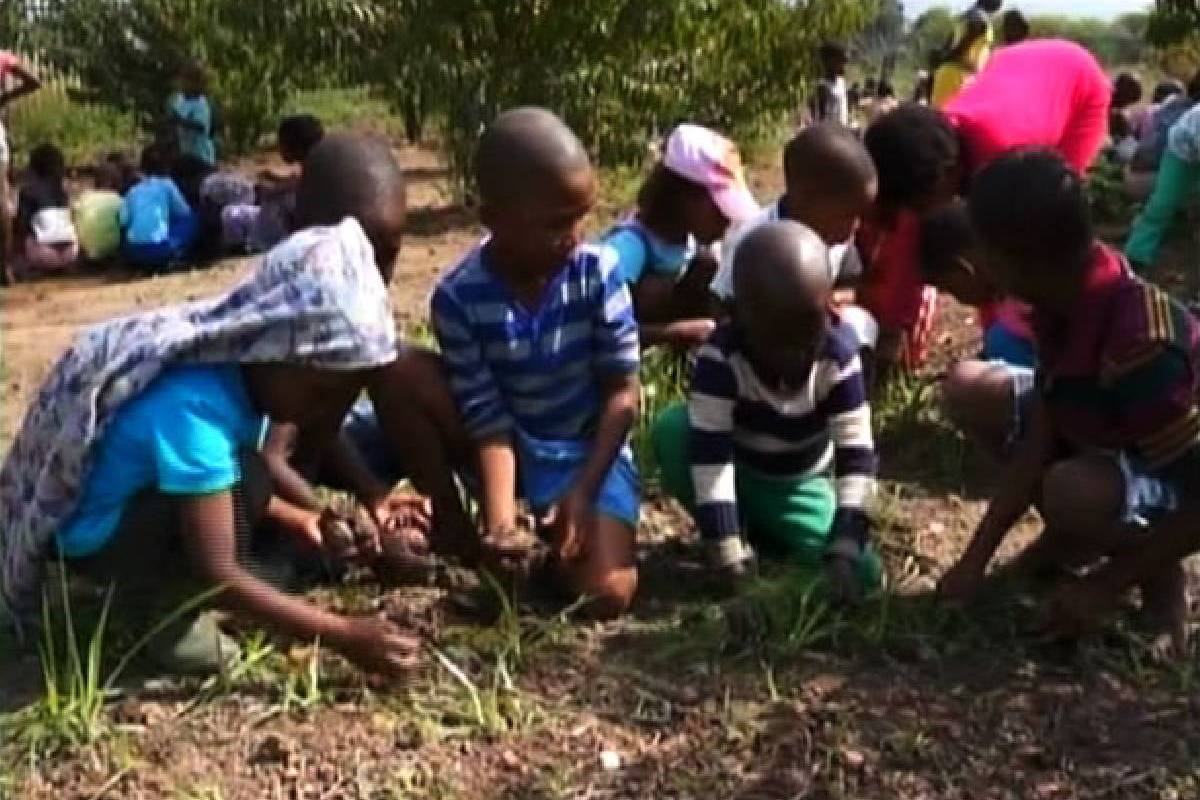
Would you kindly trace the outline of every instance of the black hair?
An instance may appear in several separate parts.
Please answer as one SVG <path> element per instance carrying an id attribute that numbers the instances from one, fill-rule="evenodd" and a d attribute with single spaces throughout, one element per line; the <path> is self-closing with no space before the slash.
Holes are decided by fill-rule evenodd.
<path id="1" fill-rule="evenodd" d="M 131 159 L 124 152 L 114 151 L 106 155 L 101 163 L 109 165 L 119 173 L 119 182 L 116 188 L 121 194 L 125 194 L 137 181 L 137 168 Z"/>
<path id="2" fill-rule="evenodd" d="M 65 158 L 63 152 L 56 146 L 50 143 L 43 143 L 34 148 L 30 153 L 29 164 L 31 172 L 39 178 L 53 180 L 60 180 L 64 177 L 66 170 Z"/>
<path id="3" fill-rule="evenodd" d="M 1031 28 L 1030 24 L 1022 12 L 1018 9 L 1013 8 L 1005 12 L 1003 16 L 1001 26 L 1004 37 L 1004 43 L 1009 45 L 1019 43 L 1027 39 L 1031 33 Z"/>
<path id="4" fill-rule="evenodd" d="M 560 118 L 544 108 L 525 106 L 504 112 L 489 125 L 481 137 L 474 157 L 474 176 L 483 204 L 501 203 L 520 198 L 532 191 L 543 187 L 566 171 L 590 168 L 590 161 L 582 142 Z"/>
<path id="5" fill-rule="evenodd" d="M 315 146 L 325 137 L 325 131 L 321 122 L 316 116 L 309 114 L 300 114 L 286 117 L 281 122 L 278 129 L 277 138 L 280 151 L 296 156 L 300 161 L 304 160 Z"/>
<path id="6" fill-rule="evenodd" d="M 996 13 L 1003 6 L 1003 0 L 979 0 L 978 7 L 990 14 Z"/>
<path id="7" fill-rule="evenodd" d="M 140 161 L 141 171 L 148 176 L 167 176 L 171 169 L 171 157 L 170 148 L 162 144 L 156 143 L 151 143 L 142 150 Z"/>
<path id="8" fill-rule="evenodd" d="M 848 53 L 846 47 L 842 44 L 838 42 L 827 41 L 822 44 L 818 51 L 818 56 L 822 63 L 838 59 L 848 60 Z"/>
<path id="9" fill-rule="evenodd" d="M 864 143 L 876 165 L 879 181 L 879 202 L 882 207 L 893 211 L 918 204 L 936 191 L 940 182 L 957 167 L 960 157 L 959 137 L 943 113 L 924 105 L 906 104 L 880 118 L 866 132 Z"/>
<path id="10" fill-rule="evenodd" d="M 406 189 L 404 175 L 389 145 L 381 139 L 350 134 L 335 134 L 323 139 L 313 150 L 305 161 L 303 175 L 297 192 L 296 213 L 298 222 L 305 226 L 337 224 L 347 217 L 354 217 L 365 226 L 377 217 L 380 211 L 397 202 L 404 202 Z"/>
<path id="11" fill-rule="evenodd" d="M 930 213 L 922 219 L 919 240 L 919 263 L 922 274 L 926 282 L 937 286 L 943 277 L 949 273 L 963 256 L 975 246 L 975 236 L 965 201 L 957 199 L 944 207 Z"/>
<path id="12" fill-rule="evenodd" d="M 784 151 L 784 173 L 790 191 L 802 191 L 824 197 L 840 198 L 862 194 L 866 186 L 877 181 L 877 172 L 872 158 L 852 131 L 835 123 L 820 123 L 805 128 L 788 142 Z"/>
<path id="13" fill-rule="evenodd" d="M 1141 81 L 1134 75 L 1128 72 L 1121 72 L 1114 81 L 1113 88 L 1113 107 L 1122 108 L 1134 104 L 1140 101 L 1143 95 L 1143 89 Z"/>
<path id="14" fill-rule="evenodd" d="M 1184 88 L 1178 81 L 1172 80 L 1167 80 L 1157 84 L 1152 94 L 1152 103 L 1156 105 L 1160 104 L 1173 97 L 1184 93 Z"/>
<path id="15" fill-rule="evenodd" d="M 685 201 L 700 199 L 709 196 L 707 188 L 678 174 L 661 163 L 656 166 L 643 184 L 638 194 L 637 203 L 640 218 L 652 226 L 670 229 L 683 229 L 686 225 L 685 214 Z"/>
<path id="16" fill-rule="evenodd" d="M 1013 262 L 1031 270 L 1044 268 L 1049 265 L 1068 270 L 1083 268 L 1087 261 L 1094 241 L 1092 219 L 1083 181 L 1061 156 L 1047 149 L 1017 150 L 994 161 L 974 178 L 968 205 L 972 225 L 979 238 L 989 249 L 1008 255 Z"/>
<path id="17" fill-rule="evenodd" d="M 96 189 L 107 189 L 121 193 L 124 185 L 124 177 L 121 170 L 116 164 L 103 160 L 94 167 L 93 174 L 93 182 Z"/>

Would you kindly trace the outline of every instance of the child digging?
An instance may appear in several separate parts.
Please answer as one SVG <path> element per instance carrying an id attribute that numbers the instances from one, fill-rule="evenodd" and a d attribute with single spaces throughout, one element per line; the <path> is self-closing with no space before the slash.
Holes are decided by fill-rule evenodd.
<path id="1" fill-rule="evenodd" d="M 1039 363 L 1037 385 L 1021 392 L 989 427 L 1000 427 L 1028 412 L 1030 420 L 985 516 L 961 560 L 941 579 L 940 592 L 948 598 L 965 599 L 978 589 L 990 559 L 1014 523 L 1036 502 L 1045 522 L 1044 532 L 1018 563 L 1035 575 L 1107 561 L 1082 579 L 1065 581 L 1053 595 L 1050 622 L 1059 633 L 1077 633 L 1114 609 L 1127 589 L 1139 586 L 1146 620 L 1181 646 L 1187 610 L 1181 559 L 1200 548 L 1200 510 L 1195 499 L 1200 470 L 1200 409 L 1196 406 L 1198 326 L 1188 313 L 1162 291 L 1138 279 L 1119 255 L 1094 237 L 1083 180 L 1058 155 L 1030 150 L 1001 158 L 977 177 L 968 203 L 972 222 L 981 244 L 980 265 L 994 286 L 1033 307 Z"/>
<path id="2" fill-rule="evenodd" d="M 396 675 L 411 663 L 419 644 L 384 618 L 338 616 L 280 592 L 293 569 L 291 545 L 308 534 L 304 516 L 274 495 L 257 447 L 267 417 L 319 432 L 331 419 L 333 431 L 355 396 L 397 358 L 395 328 L 384 275 L 395 255 L 405 218 L 403 175 L 396 165 L 386 171 L 343 170 L 350 187 L 329 183 L 301 188 L 299 214 L 305 228 L 267 256 L 245 281 L 220 298 L 124 317 L 84 331 L 54 367 L 0 470 L 0 600 L 18 621 L 35 608 L 44 560 L 62 557 L 67 569 L 114 587 L 114 613 L 148 628 L 207 590 L 217 591 L 215 602 L 287 633 L 327 643 L 367 670 Z M 163 667 L 180 672 L 213 672 L 225 663 L 230 645 L 208 615 L 191 614 L 152 640 L 151 652 Z M 281 524 L 290 537 L 273 542 L 266 536 L 266 521 Z"/>
<path id="3" fill-rule="evenodd" d="M 638 210 L 630 219 L 614 227 L 603 239 L 617 254 L 619 270 L 633 295 L 643 345 L 665 344 L 685 348 L 703 344 L 715 327 L 709 286 L 716 263 L 706 249 L 721 239 L 731 224 L 740 224 L 759 213 L 759 207 L 745 183 L 738 148 L 729 140 L 701 126 L 685 124 L 676 128 L 669 137 L 664 156 L 644 184 L 638 198 Z"/>
<path id="4" fill-rule="evenodd" d="M 733 277 L 736 293 L 732 317 L 699 352 L 687 408 L 668 409 L 655 425 L 653 441 L 662 470 L 664 487 L 693 513 L 708 548 L 711 564 L 731 583 L 750 573 L 753 555 L 743 536 L 766 554 L 813 565 L 826 564 L 835 598 L 851 600 L 879 580 L 879 564 L 867 548 L 868 522 L 864 508 L 874 489 L 875 460 L 869 409 L 857 345 L 840 329 L 829 309 L 831 290 L 827 249 L 814 232 L 792 221 L 775 221 L 754 228 L 738 248 Z"/>
<path id="5" fill-rule="evenodd" d="M 851 286 L 861 275 L 861 265 L 853 240 L 861 219 L 875 203 L 877 184 L 875 168 L 868 152 L 852 132 L 836 124 L 826 123 L 811 126 L 794 137 L 785 148 L 783 162 L 786 190 L 782 197 L 729 237 L 722 253 L 722 264 L 712 285 L 712 292 L 727 303 L 733 299 L 733 266 L 739 244 L 744 237 L 763 223 L 784 219 L 799 222 L 817 234 L 830 250 L 830 278 L 837 288 L 832 299 L 840 309 L 840 320 L 851 329 L 859 349 L 874 347 L 877 332 L 875 322 L 868 312 L 854 305 L 855 293 Z"/>
<path id="6" fill-rule="evenodd" d="M 517 496 L 525 497 L 552 541 L 547 573 L 569 594 L 590 597 L 590 610 L 599 617 L 617 616 L 631 604 L 637 584 L 634 545 L 640 504 L 638 479 L 627 440 L 638 413 L 638 335 L 630 296 L 607 248 L 581 245 L 584 221 L 596 202 L 596 178 L 581 142 L 556 116 L 540 108 L 521 108 L 504 113 L 485 131 L 476 153 L 475 172 L 481 199 L 481 218 L 491 235 L 440 282 L 432 301 L 433 322 L 460 411 L 479 456 L 484 550 L 498 555 L 514 549 Z"/>

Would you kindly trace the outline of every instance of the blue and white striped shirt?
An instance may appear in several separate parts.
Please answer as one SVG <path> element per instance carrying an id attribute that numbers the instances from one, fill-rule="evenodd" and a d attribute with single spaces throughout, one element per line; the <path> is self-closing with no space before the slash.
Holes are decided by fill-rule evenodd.
<path id="1" fill-rule="evenodd" d="M 722 326 L 699 352 L 689 398 L 689 442 L 692 478 L 696 493 L 697 523 L 706 538 L 720 538 L 741 532 L 735 476 L 737 468 L 772 478 L 802 480 L 833 471 L 839 508 L 834 536 L 850 535 L 860 548 L 866 541 L 864 507 L 874 490 L 876 464 L 869 408 L 858 351 L 837 323 L 833 324 L 804 384 L 784 393 L 761 381 L 743 350 L 736 330 L 728 323 Z"/>
<path id="2" fill-rule="evenodd" d="M 479 245 L 439 283 L 432 300 L 432 320 L 459 410 L 471 435 L 478 441 L 518 429 L 536 438 L 576 440 L 593 435 L 603 402 L 602 379 L 635 374 L 639 365 L 639 342 L 631 297 L 617 270 L 612 249 L 589 245 L 580 246 L 549 283 L 538 309 L 523 308 L 489 268 L 486 245 Z"/>

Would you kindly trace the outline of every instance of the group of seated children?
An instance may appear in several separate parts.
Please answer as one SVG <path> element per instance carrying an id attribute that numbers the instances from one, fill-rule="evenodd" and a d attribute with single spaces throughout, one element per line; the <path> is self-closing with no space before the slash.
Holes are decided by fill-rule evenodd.
<path id="1" fill-rule="evenodd" d="M 19 188 L 14 228 L 17 246 L 16 273 L 30 275 L 69 271 L 80 263 L 103 264 L 117 257 L 128 266 L 147 273 L 167 272 L 201 256 L 265 252 L 289 235 L 302 162 L 324 135 L 320 121 L 310 115 L 296 115 L 282 120 L 277 138 L 284 167 L 264 170 L 256 180 L 210 167 L 183 169 L 190 177 L 180 178 L 182 160 L 196 164 L 195 157 L 162 142 L 151 143 L 141 154 L 139 173 L 119 154 L 108 155 L 93 168 L 93 188 L 70 200 L 66 179 L 67 166 L 62 151 L 50 144 L 43 144 L 31 151 L 27 176 Z"/>
<path id="2" fill-rule="evenodd" d="M 715 572 L 735 583 L 751 572 L 756 553 L 820 567 L 835 598 L 850 601 L 879 584 L 882 567 L 869 539 L 876 469 L 866 364 L 876 344 L 870 302 L 848 289 L 859 219 L 878 216 L 880 199 L 908 201 L 924 271 L 967 303 L 1017 303 L 1036 349 L 1036 363 L 973 362 L 956 367 L 945 398 L 969 435 L 978 433 L 1009 465 L 968 551 L 940 582 L 942 596 L 961 601 L 977 591 L 1000 541 L 1031 506 L 1040 509 L 1047 528 L 1018 564 L 1031 576 L 1059 578 L 1051 606 L 1061 630 L 1073 633 L 1139 586 L 1144 611 L 1158 629 L 1179 636 L 1186 612 L 1180 560 L 1200 547 L 1193 487 L 1200 465 L 1200 409 L 1196 406 L 1198 326 L 1176 302 L 1135 276 L 1121 257 L 1095 239 L 1080 173 L 1097 150 L 1110 88 L 1079 61 L 1084 91 L 1062 90 L 1086 111 L 1085 142 L 1052 149 L 1001 148 L 964 168 L 952 127 L 973 125 L 969 102 L 947 119 L 931 109 L 892 111 L 865 145 L 832 122 L 806 129 L 786 146 L 784 197 L 759 211 L 745 183 L 736 147 L 711 131 L 687 124 L 674 131 L 632 214 L 594 244 L 585 242 L 585 224 L 598 198 L 597 178 L 581 140 L 549 110 L 522 107 L 502 114 L 483 132 L 473 164 L 485 237 L 442 277 L 430 305 L 440 356 L 398 344 L 388 291 L 406 212 L 402 174 L 386 144 L 354 137 L 329 136 L 309 153 L 296 188 L 293 233 L 244 282 L 216 300 L 146 313 L 87 330 L 54 369 L 0 470 L 3 605 L 27 610 L 45 558 L 62 558 L 71 569 L 119 583 L 116 601 L 150 613 L 198 587 L 219 586 L 219 601 L 297 636 L 321 638 L 368 669 L 394 673 L 410 664 L 420 644 L 387 618 L 341 618 L 281 592 L 294 585 L 296 554 L 330 546 L 327 518 L 304 481 L 336 472 L 367 508 L 357 553 L 414 554 L 472 540 L 457 552 L 487 565 L 536 549 L 521 529 L 520 502 L 528 504 L 544 544 L 528 575 L 604 618 L 625 612 L 637 591 L 636 537 L 642 489 L 628 439 L 640 413 L 639 367 L 642 348 L 654 341 L 696 350 L 687 402 L 654 420 L 652 439 L 666 489 L 693 515 Z M 191 615 L 161 638 L 156 653 L 175 668 L 215 669 L 228 643 L 205 615 Z M 372 476 L 352 443 L 390 452 L 395 472 Z M 429 501 L 397 499 L 390 482 L 405 471 Z M 964 190 L 966 202 L 927 202 L 938 186 Z M 457 480 L 480 502 L 476 523 L 463 510 Z"/>

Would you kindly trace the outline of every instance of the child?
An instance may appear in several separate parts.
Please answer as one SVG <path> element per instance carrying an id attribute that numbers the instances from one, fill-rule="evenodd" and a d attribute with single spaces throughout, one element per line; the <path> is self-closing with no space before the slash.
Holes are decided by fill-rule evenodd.
<path id="1" fill-rule="evenodd" d="M 267 416 L 315 433 L 340 419 L 356 395 L 398 356 L 393 312 L 380 266 L 394 258 L 404 222 L 403 184 L 398 166 L 362 186 L 326 184 L 301 191 L 299 212 L 306 227 L 270 254 L 246 280 L 223 297 L 121 318 L 84 331 L 54 368 L 0 471 L 1 594 L 5 608 L 22 613 L 37 596 L 42 560 L 53 546 L 69 570 L 115 586 L 114 611 L 149 626 L 205 591 L 215 591 L 219 603 L 293 635 L 333 646 L 365 669 L 395 675 L 410 664 L 420 645 L 383 617 L 342 617 L 283 594 L 271 584 L 286 582 L 288 540 L 272 543 L 263 527 L 268 520 L 283 525 L 292 539 L 310 536 L 309 518 L 274 495 L 256 448 Z M 174 671 L 209 672 L 221 667 L 228 644 L 208 615 L 192 614 L 154 640 L 152 654 Z M 362 169 L 344 173 L 361 181 Z"/>
<path id="2" fill-rule="evenodd" d="M 216 150 L 212 135 L 212 111 L 206 94 L 207 76 L 204 66 L 199 61 L 192 61 L 182 67 L 177 76 L 177 91 L 169 98 L 167 112 L 177 140 L 180 154 L 197 160 L 210 168 L 216 168 Z"/>
<path id="3" fill-rule="evenodd" d="M 994 36 L 991 24 L 991 15 L 997 12 L 1001 5 L 1000 0 L 981 0 L 959 17 L 954 36 L 947 49 L 939 67 L 935 70 L 931 101 L 936 108 L 942 108 L 959 93 L 984 66 L 988 61 Z"/>
<path id="4" fill-rule="evenodd" d="M 257 201 L 260 211 L 251 230 L 249 246 L 253 249 L 268 249 L 291 231 L 295 202 L 295 190 L 303 174 L 303 165 L 309 154 L 323 139 L 326 133 L 318 117 L 306 114 L 287 117 L 280 124 L 277 136 L 279 152 L 285 165 L 285 171 L 268 171 L 262 175 L 257 190 Z"/>
<path id="5" fill-rule="evenodd" d="M 1115 608 L 1126 589 L 1139 585 L 1146 616 L 1178 639 L 1182 637 L 1187 606 L 1180 560 L 1200 547 L 1200 511 L 1195 500 L 1200 472 L 1200 410 L 1197 406 L 1199 328 L 1187 312 L 1159 289 L 1136 278 L 1120 256 L 1094 237 L 1084 182 L 1062 158 L 1045 151 L 1026 151 L 1003 157 L 977 177 L 969 202 L 972 223 L 987 257 L 980 262 L 992 283 L 1033 307 L 1040 365 L 1036 387 L 1023 390 L 1005 416 L 1031 408 L 1031 419 L 988 510 L 965 554 L 940 582 L 946 597 L 966 598 L 978 588 L 990 559 L 1013 524 L 1037 501 L 1046 525 L 1043 535 L 1022 560 L 1026 567 L 1039 571 L 1108 561 L 1085 578 L 1062 585 L 1052 603 L 1057 625 L 1068 633 Z"/>
<path id="6" fill-rule="evenodd" d="M 73 202 L 71 209 L 72 217 L 78 236 L 81 251 L 88 262 L 95 264 L 106 261 L 118 253 L 121 241 L 120 215 L 123 202 L 120 192 L 123 180 L 118 166 L 105 159 L 94 168 L 94 189 L 83 193 Z"/>
<path id="7" fill-rule="evenodd" d="M 699 352 L 687 408 L 670 408 L 656 424 L 653 437 L 666 490 L 686 505 L 695 517 L 715 568 L 734 582 L 749 571 L 752 554 L 743 537 L 765 552 L 810 564 L 826 564 L 838 597 L 853 598 L 865 583 L 878 580 L 878 565 L 867 552 L 868 521 L 864 510 L 874 486 L 875 462 L 869 408 L 856 344 L 843 336 L 829 310 L 831 290 L 827 249 L 816 234 L 798 223 L 784 220 L 764 223 L 750 232 L 737 249 L 733 278 L 736 290 L 733 316 Z M 825 477 L 831 466 L 836 479 Z"/>
<path id="8" fill-rule="evenodd" d="M 3 120 L 0 114 L 0 285 L 7 285 L 13 281 L 13 275 L 9 258 L 12 245 L 10 238 L 12 224 L 10 206 L 9 176 L 11 153 Z M 0 112 L 12 102 L 39 89 L 41 84 L 36 75 L 13 53 L 0 49 Z M 15 79 L 15 87 L 4 89 L 10 79 Z"/>
<path id="9" fill-rule="evenodd" d="M 851 124 L 850 105 L 845 75 L 848 59 L 845 47 L 839 43 L 827 42 L 820 47 L 818 55 L 821 66 L 821 78 L 817 83 L 815 93 L 810 103 L 810 112 L 812 120 L 817 123 L 832 122 L 848 128 Z"/>
<path id="10" fill-rule="evenodd" d="M 165 152 L 161 145 L 151 144 L 143 151 L 141 164 L 144 177 L 124 197 L 120 218 L 123 235 L 122 255 L 133 266 L 149 272 L 169 271 L 188 255 L 199 232 L 198 218 L 172 179 L 167 176 L 168 166 Z"/>
<path id="11" fill-rule="evenodd" d="M 1194 106 L 1171 127 L 1152 193 L 1142 213 L 1136 218 L 1125 247 L 1125 254 L 1138 270 L 1142 270 L 1156 263 L 1167 232 L 1200 183 L 1200 105 Z"/>
<path id="12" fill-rule="evenodd" d="M 703 343 L 715 328 L 707 288 L 713 277 L 712 258 L 699 253 L 722 238 L 731 224 L 739 224 L 760 211 L 744 181 L 739 153 L 733 143 L 708 129 L 686 124 L 675 128 L 668 140 L 664 157 L 641 189 L 637 213 L 612 229 L 602 241 L 616 252 L 618 270 L 633 294 L 643 345 L 665 344 L 685 349 Z"/>
<path id="13" fill-rule="evenodd" d="M 481 201 L 481 217 L 491 235 L 440 282 L 432 301 L 433 323 L 460 411 L 478 452 L 485 548 L 498 553 L 511 548 L 516 522 L 515 500 L 519 494 L 528 500 L 552 538 L 551 571 L 571 594 L 589 596 L 593 613 L 606 618 L 622 613 L 632 601 L 637 581 L 634 546 L 639 513 L 639 485 L 627 439 L 638 412 L 639 345 L 631 298 L 608 248 L 580 245 L 584 222 L 596 200 L 596 179 L 583 145 L 556 116 L 540 108 L 522 108 L 503 113 L 485 132 L 477 150 L 475 170 Z"/>
<path id="14" fill-rule="evenodd" d="M 841 318 L 850 328 L 860 348 L 873 348 L 878 330 L 869 313 L 854 304 L 855 298 L 852 286 L 861 276 L 861 265 L 853 241 L 860 220 L 874 204 L 877 187 L 876 171 L 870 156 L 854 134 L 840 125 L 825 123 L 812 126 L 797 134 L 785 147 L 783 162 L 786 187 L 784 196 L 732 234 L 723 250 L 721 267 L 712 285 L 712 292 L 727 303 L 733 299 L 733 265 L 740 239 L 762 223 L 786 219 L 802 223 L 817 233 L 830 250 L 830 278 L 839 291 L 833 296 L 841 309 Z"/>
<path id="15" fill-rule="evenodd" d="M 50 144 L 41 144 L 30 155 L 30 177 L 20 189 L 15 230 L 18 240 L 23 242 L 24 268 L 32 273 L 60 272 L 71 269 L 78 261 L 79 249 L 76 233 L 72 223 L 65 180 L 66 164 L 61 150 Z"/>
<path id="16" fill-rule="evenodd" d="M 1001 39 L 1004 46 L 1010 46 L 1022 43 L 1028 39 L 1031 33 L 1031 26 L 1022 12 L 1016 8 L 1007 10 L 1003 15 L 1001 22 Z"/>

